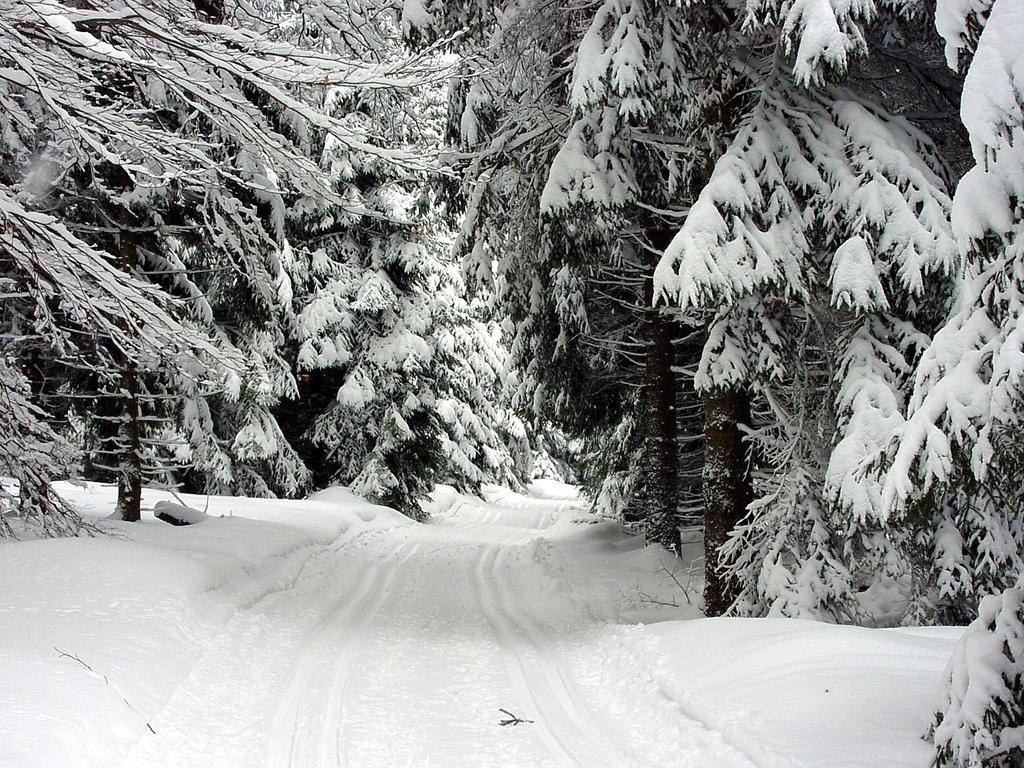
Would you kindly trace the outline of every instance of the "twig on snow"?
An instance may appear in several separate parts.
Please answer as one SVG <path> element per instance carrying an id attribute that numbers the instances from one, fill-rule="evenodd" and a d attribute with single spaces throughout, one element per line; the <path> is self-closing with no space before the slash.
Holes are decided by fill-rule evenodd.
<path id="1" fill-rule="evenodd" d="M 534 721 L 532 720 L 521 718 L 517 716 L 505 709 L 499 707 L 498 711 L 508 716 L 507 718 L 499 721 L 499 725 L 504 726 L 515 725 L 527 723 L 534 723 Z"/>
<path id="2" fill-rule="evenodd" d="M 114 692 L 130 710 L 141 718 L 150 732 L 156 734 L 155 730 L 145 718 L 124 696 L 109 680 L 106 675 L 97 672 L 88 664 L 75 654 L 70 653 L 56 647 L 53 648 L 61 657 L 75 661 L 83 667 L 94 676 L 103 680 L 107 686 L 111 688 Z"/>

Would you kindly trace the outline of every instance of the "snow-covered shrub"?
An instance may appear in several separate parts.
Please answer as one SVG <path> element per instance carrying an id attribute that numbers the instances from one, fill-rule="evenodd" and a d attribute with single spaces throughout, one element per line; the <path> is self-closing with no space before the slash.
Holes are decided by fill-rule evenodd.
<path id="1" fill-rule="evenodd" d="M 948 684 L 945 705 L 938 714 L 930 733 L 936 749 L 936 765 L 940 768 L 1021 768 L 1024 764 L 1024 576 L 1015 585 L 1000 594 L 985 597 L 981 602 L 979 616 L 968 628 L 957 646 L 947 672 Z"/>

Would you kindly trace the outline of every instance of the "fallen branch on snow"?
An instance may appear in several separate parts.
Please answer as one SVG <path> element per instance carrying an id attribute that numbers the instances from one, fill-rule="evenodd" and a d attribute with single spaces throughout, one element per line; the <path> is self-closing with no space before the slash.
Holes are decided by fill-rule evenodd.
<path id="1" fill-rule="evenodd" d="M 83 667 L 94 676 L 101 679 L 106 683 L 131 711 L 140 717 L 144 722 L 149 731 L 155 735 L 155 731 L 148 721 L 146 721 L 143 715 L 136 709 L 131 704 L 109 680 L 106 675 L 97 672 L 88 664 L 76 655 L 54 647 L 54 649 L 61 657 L 70 659 L 75 661 Z"/>
<path id="2" fill-rule="evenodd" d="M 534 723 L 534 721 L 532 720 L 520 718 L 507 710 L 500 707 L 498 711 L 508 716 L 508 718 L 499 721 L 499 725 L 503 726 L 523 724 L 526 723 Z"/>

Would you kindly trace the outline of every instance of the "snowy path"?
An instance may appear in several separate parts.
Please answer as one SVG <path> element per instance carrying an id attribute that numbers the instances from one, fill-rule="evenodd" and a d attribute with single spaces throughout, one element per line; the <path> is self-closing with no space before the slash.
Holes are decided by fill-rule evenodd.
<path id="1" fill-rule="evenodd" d="M 415 768 L 524 767 L 601 768 L 688 766 L 760 766 L 678 706 L 645 672 L 639 647 L 624 645 L 629 628 L 609 625 L 542 557 L 546 529 L 578 513 L 572 502 L 509 495 L 498 503 L 458 503 L 427 525 L 368 532 L 315 550 L 296 577 L 234 616 L 152 722 L 155 734 L 146 734 L 125 763 L 132 768 L 165 766 Z M 500 727 L 499 706 L 534 723 Z"/>

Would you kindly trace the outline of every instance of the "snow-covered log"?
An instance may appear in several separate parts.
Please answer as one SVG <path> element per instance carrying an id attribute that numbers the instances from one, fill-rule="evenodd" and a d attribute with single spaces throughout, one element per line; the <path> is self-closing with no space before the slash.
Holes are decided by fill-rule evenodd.
<path id="1" fill-rule="evenodd" d="M 165 500 L 160 500 L 154 506 L 154 513 L 156 518 L 175 526 L 186 526 L 200 523 L 207 519 L 207 515 L 204 511 L 195 509 L 185 505 Z"/>

